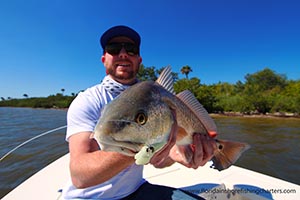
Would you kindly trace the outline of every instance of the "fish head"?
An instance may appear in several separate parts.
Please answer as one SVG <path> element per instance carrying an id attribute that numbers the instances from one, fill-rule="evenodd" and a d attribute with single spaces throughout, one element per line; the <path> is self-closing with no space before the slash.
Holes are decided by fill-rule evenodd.
<path id="1" fill-rule="evenodd" d="M 171 127 L 174 121 L 172 112 L 168 105 L 161 100 L 161 87 L 150 81 L 144 81 L 136 84 L 126 90 L 115 99 L 105 106 L 101 114 L 101 116 L 95 128 L 95 132 L 94 136 L 102 150 L 119 152 L 131 156 L 140 151 L 144 145 L 150 146 L 158 143 L 167 142 L 169 138 Z"/>

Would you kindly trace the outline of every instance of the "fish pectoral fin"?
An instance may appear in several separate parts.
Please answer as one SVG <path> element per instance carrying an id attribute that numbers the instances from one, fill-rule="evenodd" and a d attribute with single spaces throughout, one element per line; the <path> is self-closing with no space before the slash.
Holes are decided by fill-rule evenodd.
<path id="1" fill-rule="evenodd" d="M 250 148 L 250 145 L 243 143 L 230 141 L 220 140 L 216 140 L 217 145 L 217 149 L 214 154 L 214 157 L 212 158 L 213 164 L 211 167 L 220 171 L 226 169 L 236 162 L 239 157 L 240 157 L 242 153 Z"/>

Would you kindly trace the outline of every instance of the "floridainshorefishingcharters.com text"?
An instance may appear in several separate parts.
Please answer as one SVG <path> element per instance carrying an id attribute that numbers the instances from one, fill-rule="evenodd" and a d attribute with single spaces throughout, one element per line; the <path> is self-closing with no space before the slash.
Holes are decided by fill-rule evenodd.
<path id="1" fill-rule="evenodd" d="M 188 190 L 188 192 L 195 193 L 195 194 L 206 193 L 210 193 L 214 194 L 219 193 L 227 193 L 238 194 L 253 193 L 257 194 L 257 195 L 265 193 L 278 194 L 293 194 L 297 193 L 296 189 L 267 189 L 257 188 L 253 189 L 249 188 L 244 188 L 226 189 L 219 188 L 207 189 L 202 188 L 198 190 Z"/>

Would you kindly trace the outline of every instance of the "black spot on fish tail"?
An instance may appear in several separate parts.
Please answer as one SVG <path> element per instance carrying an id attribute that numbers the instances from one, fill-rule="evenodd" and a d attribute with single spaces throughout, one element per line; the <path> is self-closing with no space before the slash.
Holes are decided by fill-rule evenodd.
<path id="1" fill-rule="evenodd" d="M 244 143 L 229 141 L 220 140 L 216 140 L 217 146 L 218 144 L 217 149 L 214 153 L 214 157 L 212 158 L 213 164 L 211 167 L 220 171 L 225 169 L 229 167 L 233 164 L 234 164 L 244 151 L 248 150 L 250 147 L 248 144 Z"/>

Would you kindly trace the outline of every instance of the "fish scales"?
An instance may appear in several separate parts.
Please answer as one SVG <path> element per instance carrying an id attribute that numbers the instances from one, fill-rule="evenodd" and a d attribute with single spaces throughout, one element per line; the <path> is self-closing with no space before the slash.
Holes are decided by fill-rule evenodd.
<path id="1" fill-rule="evenodd" d="M 168 142 L 171 128 L 175 119 L 179 125 L 176 141 L 176 145 L 188 145 L 192 144 L 192 138 L 193 134 L 206 134 L 212 137 L 217 137 L 217 128 L 213 120 L 208 114 L 204 107 L 200 104 L 190 91 L 187 90 L 175 95 L 173 88 L 173 80 L 170 67 L 165 68 L 156 82 L 150 81 L 146 81 L 135 84 L 123 92 L 115 99 L 106 105 L 96 126 L 94 136 L 101 149 L 105 151 L 115 151 L 130 156 L 135 156 L 137 164 L 146 164 L 150 162 L 152 156 L 161 149 Z M 217 148 L 212 159 L 213 163 L 215 169 L 222 170 L 227 168 L 235 162 L 245 150 L 251 147 L 245 143 L 226 141 L 215 139 Z M 191 159 L 188 155 L 185 155 L 187 161 Z M 175 110 L 176 120 L 173 116 Z"/>
<path id="2" fill-rule="evenodd" d="M 167 101 L 170 106 L 171 104 L 173 108 L 176 112 L 176 118 L 178 126 L 184 129 L 184 130 L 185 131 L 180 133 L 184 135 L 179 136 L 176 142 L 177 144 L 182 145 L 190 144 L 192 141 L 192 137 L 193 133 L 197 133 L 208 134 L 207 130 L 205 128 L 202 124 L 202 123 L 196 116 L 193 111 L 192 112 L 188 106 L 187 106 L 177 97 L 173 95 L 168 95 L 163 98 L 166 103 Z"/>

